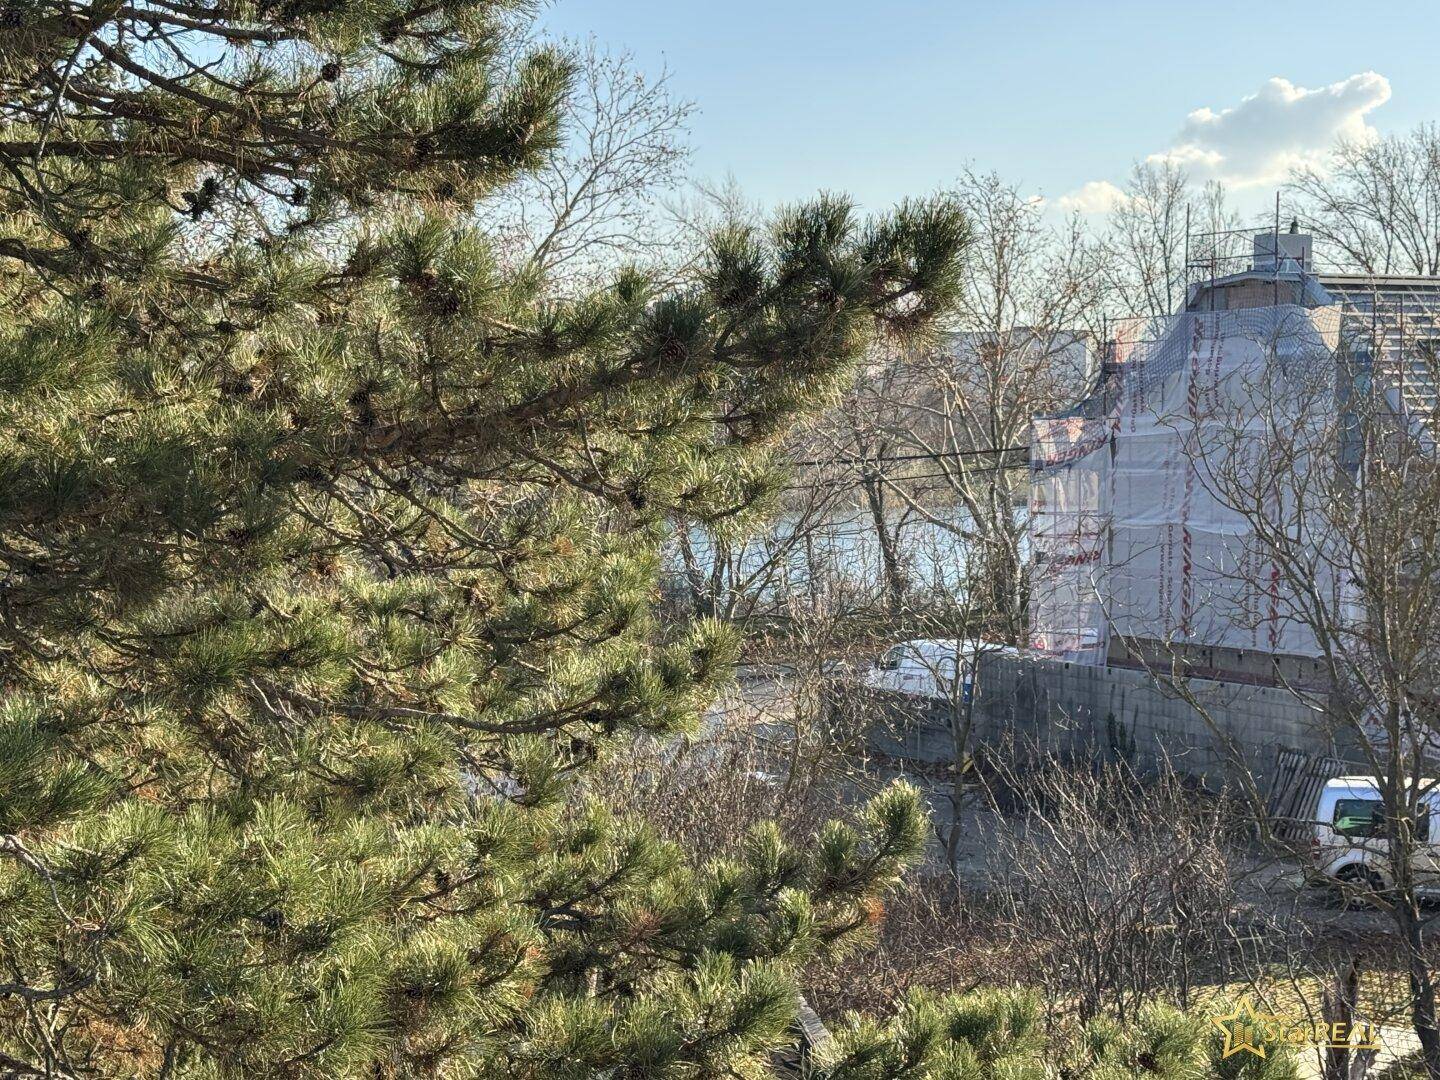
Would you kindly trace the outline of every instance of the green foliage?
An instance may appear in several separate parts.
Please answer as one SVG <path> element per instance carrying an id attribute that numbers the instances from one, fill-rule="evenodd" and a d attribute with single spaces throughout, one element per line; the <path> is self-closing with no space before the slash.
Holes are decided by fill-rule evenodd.
<path id="1" fill-rule="evenodd" d="M 1261 1057 L 1248 1051 L 1223 1057 L 1223 1038 L 1213 1030 L 1209 1033 L 1209 1052 L 1214 1063 L 1210 1074 L 1218 1080 L 1300 1080 L 1302 1075 L 1297 1054 L 1293 1048 L 1271 1041 L 1261 1039 L 1259 1044 L 1266 1049 L 1266 1057 Z"/>
<path id="2" fill-rule="evenodd" d="M 817 1080 L 1085 1080 L 1215 1080 L 1296 1080 L 1299 1074 L 1293 1050 L 1270 1045 L 1264 1058 L 1248 1052 L 1226 1058 L 1207 1019 L 1187 1016 L 1167 1006 L 1149 1005 L 1126 1024 L 1107 1017 L 1094 1020 L 1076 1035 L 1046 1031 L 1039 1000 L 1030 992 L 987 990 L 946 998 L 914 993 L 886 1025 L 855 1017 L 837 1034 L 836 1043 L 815 1073 Z"/>
<path id="3" fill-rule="evenodd" d="M 524 2 L 291 0 L 114 4 L 6 4 L 0 66 L 0 658 L 6 695 L 0 710 L 0 1061 L 20 1074 L 190 1077 L 637 1076 L 758 1075 L 793 1016 L 797 966 L 863 937 L 924 832 L 916 793 L 900 787 L 800 849 L 762 828 L 738 860 L 693 867 L 643 826 L 572 802 L 567 781 L 619 738 L 687 731 L 729 674 L 736 643 L 722 626 L 661 626 L 653 617 L 659 543 L 676 520 L 740 529 L 765 510 L 781 481 L 772 445 L 793 419 L 833 393 L 877 335 L 921 335 L 954 298 L 966 226 L 952 205 L 933 200 L 867 223 L 835 195 L 718 236 L 689 286 L 666 294 L 631 270 L 589 295 L 557 302 L 535 273 L 505 274 L 469 211 L 552 149 L 563 133 L 570 62 L 526 41 Z"/>

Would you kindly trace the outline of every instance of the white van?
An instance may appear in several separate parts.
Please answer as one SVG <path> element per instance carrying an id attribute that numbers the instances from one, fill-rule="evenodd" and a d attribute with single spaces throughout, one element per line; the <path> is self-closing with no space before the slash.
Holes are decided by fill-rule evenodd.
<path id="1" fill-rule="evenodd" d="M 1347 776 L 1327 781 L 1318 798 L 1312 851 L 1323 875 L 1330 880 L 1354 888 L 1385 889 L 1392 881 L 1381 794 L 1375 777 Z M 1427 778 L 1420 783 L 1421 812 L 1414 828 L 1418 846 L 1415 869 L 1418 888 L 1428 894 L 1440 894 L 1440 784 Z"/>
<path id="2" fill-rule="evenodd" d="M 867 688 L 903 693 L 914 696 L 947 700 L 968 700 L 975 661 L 979 655 L 995 653 L 1011 656 L 1021 655 L 1016 647 L 964 639 L 912 639 L 896 644 L 886 651 L 866 673 L 864 683 Z"/>

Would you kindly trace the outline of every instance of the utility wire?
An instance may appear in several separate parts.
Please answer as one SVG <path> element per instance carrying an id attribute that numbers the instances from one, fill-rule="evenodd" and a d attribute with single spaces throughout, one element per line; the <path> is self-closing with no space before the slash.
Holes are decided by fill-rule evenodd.
<path id="1" fill-rule="evenodd" d="M 925 460 L 937 460 L 947 458 L 961 458 L 981 456 L 992 456 L 1010 453 L 1029 453 L 1029 446 L 1015 446 L 1002 448 L 920 453 L 897 455 L 882 455 L 870 457 L 860 456 L 843 456 L 821 459 L 790 461 L 790 465 L 815 467 L 827 465 L 863 465 Z M 1017 465 L 1008 467 L 1022 467 Z"/>
<path id="2" fill-rule="evenodd" d="M 779 490 L 794 491 L 811 491 L 832 488 L 841 488 L 850 489 L 858 486 L 859 481 L 853 478 L 831 478 L 810 483 L 784 484 Z M 919 474 L 883 477 L 897 483 L 954 478 L 955 474 L 951 472 L 928 472 Z M 1029 470 L 1029 462 L 1006 463 L 997 467 L 1002 470 Z"/>

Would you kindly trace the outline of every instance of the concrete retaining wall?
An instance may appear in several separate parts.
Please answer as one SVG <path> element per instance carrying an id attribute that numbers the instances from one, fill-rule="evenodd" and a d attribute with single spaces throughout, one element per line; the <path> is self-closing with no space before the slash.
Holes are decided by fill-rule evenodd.
<path id="1" fill-rule="evenodd" d="M 1277 747 L 1284 747 L 1360 761 L 1352 746 L 1336 743 L 1327 731 L 1323 716 L 1280 688 L 1194 679 L 1187 684 L 1215 728 L 1188 701 L 1161 687 L 1144 671 L 991 655 L 981 658 L 971 740 L 972 750 L 1014 739 L 1065 756 L 1099 756 L 1107 760 L 1124 760 L 1143 772 L 1153 771 L 1166 757 L 1179 772 L 1217 786 L 1232 770 L 1238 757 L 1262 783 L 1273 765 Z M 954 754 L 948 704 L 885 694 L 885 721 L 878 725 L 871 742 L 879 752 L 923 762 L 950 762 Z"/>

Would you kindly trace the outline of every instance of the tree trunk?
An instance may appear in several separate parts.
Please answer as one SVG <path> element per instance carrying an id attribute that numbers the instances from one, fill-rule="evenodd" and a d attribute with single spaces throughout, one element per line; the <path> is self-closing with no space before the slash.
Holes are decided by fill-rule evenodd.
<path id="1" fill-rule="evenodd" d="M 691 541 L 690 533 L 684 522 L 677 524 L 676 535 L 683 568 L 683 575 L 690 600 L 690 607 L 693 614 L 702 617 L 713 617 L 713 598 L 706 582 L 707 574 L 702 568 Z M 715 559 L 717 555 L 712 545 L 710 558 Z"/>
<path id="2" fill-rule="evenodd" d="M 1412 1025 L 1421 1046 L 1421 1057 L 1428 1080 L 1440 1080 L 1440 1030 L 1437 1025 L 1435 984 L 1427 964 L 1424 947 L 1423 924 L 1416 905 L 1408 899 L 1397 897 L 1396 912 L 1405 951 L 1411 997 Z"/>
<path id="3" fill-rule="evenodd" d="M 891 533 L 886 517 L 883 483 L 878 474 L 867 470 L 862 478 L 862 485 L 880 550 L 882 579 L 887 609 L 891 614 L 900 611 L 904 605 L 908 584 L 898 550 L 898 537 Z"/>
<path id="4" fill-rule="evenodd" d="M 950 799 L 952 806 L 952 820 L 946 842 L 947 862 L 953 874 L 957 874 L 958 849 L 962 833 L 961 812 L 966 785 L 968 745 L 973 723 L 973 711 L 978 689 L 978 655 L 968 662 L 969 673 L 962 672 L 962 661 L 957 661 L 955 685 L 951 689 L 949 706 L 953 753 Z M 967 676 L 970 688 L 967 695 L 963 689 Z"/>
<path id="5" fill-rule="evenodd" d="M 1344 973 L 1336 979 L 1334 989 L 1325 993 L 1322 1008 L 1322 1016 L 1333 1032 L 1338 1024 L 1348 1037 L 1353 1033 L 1359 991 L 1360 971 L 1353 957 Z M 1333 1045 L 1326 1048 L 1324 1055 L 1323 1080 L 1365 1080 L 1378 1055 L 1378 1051 L 1370 1048 L 1354 1049 L 1348 1046 Z"/>

